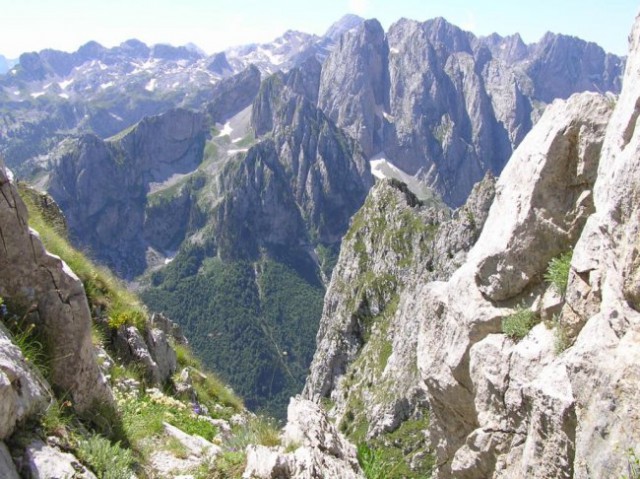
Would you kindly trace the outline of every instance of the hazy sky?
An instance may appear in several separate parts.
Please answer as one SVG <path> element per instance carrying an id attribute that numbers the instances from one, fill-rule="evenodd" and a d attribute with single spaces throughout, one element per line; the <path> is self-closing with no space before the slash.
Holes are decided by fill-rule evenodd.
<path id="1" fill-rule="evenodd" d="M 495 31 L 503 35 L 519 32 L 527 43 L 536 42 L 545 31 L 569 34 L 599 43 L 608 51 L 626 55 L 628 34 L 640 5 L 634 0 L 465 0 L 324 0 L 316 2 L 299 0 L 20 0 L 0 0 L 0 54 L 15 59 L 21 52 L 53 48 L 72 52 L 89 40 L 95 40 L 110 48 L 130 38 L 137 38 L 149 44 L 164 43 L 179 45 L 193 42 L 209 54 L 237 44 L 269 41 L 289 29 L 321 34 L 335 21 L 347 13 L 355 13 L 367 18 L 378 18 L 385 28 L 403 16 L 422 21 L 441 15 L 451 22 L 478 35 L 486 35 Z"/>

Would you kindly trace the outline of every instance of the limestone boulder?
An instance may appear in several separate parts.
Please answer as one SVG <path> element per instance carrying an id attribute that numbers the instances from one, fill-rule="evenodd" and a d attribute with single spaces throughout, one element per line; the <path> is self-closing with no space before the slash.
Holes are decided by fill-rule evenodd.
<path id="1" fill-rule="evenodd" d="M 155 385 L 161 384 L 161 377 L 158 365 L 152 356 L 142 335 L 136 327 L 123 325 L 116 331 L 115 335 L 114 346 L 119 357 L 125 364 L 134 364 L 142 368 L 146 379 L 150 384 Z"/>
<path id="2" fill-rule="evenodd" d="M 0 477 L 7 479 L 19 479 L 20 477 L 16 469 L 15 465 L 8 449 L 4 442 L 0 442 Z"/>
<path id="3" fill-rule="evenodd" d="M 45 346 L 50 357 L 50 380 L 53 387 L 68 393 L 76 408 L 81 412 L 88 409 L 96 402 L 113 402 L 112 394 L 98 366 L 91 339 L 91 316 L 82 283 L 62 260 L 46 251 L 37 233 L 29 228 L 27 211 L 3 164 L 0 164 L 0 233 L 2 240 L 0 250 L 0 297 L 28 312 L 41 337 L 45 338 Z"/>
<path id="4" fill-rule="evenodd" d="M 51 398 L 51 394 L 46 383 L 39 373 L 32 368 L 25 359 L 18 347 L 12 343 L 10 335 L 0 323 L 0 440 L 9 437 L 18 423 L 44 412 Z"/>
<path id="5" fill-rule="evenodd" d="M 146 331 L 145 340 L 149 352 L 157 366 L 160 383 L 166 382 L 176 372 L 177 364 L 176 354 L 165 333 L 162 329 L 151 328 Z"/>
<path id="6" fill-rule="evenodd" d="M 80 463 L 80 461 L 73 455 L 46 444 L 40 440 L 36 440 L 26 447 L 24 461 L 23 470 L 27 477 L 34 479 L 55 479 L 66 478 L 89 479 L 96 479 L 95 475 Z"/>
<path id="7" fill-rule="evenodd" d="M 355 446 L 348 442 L 329 420 L 320 406 L 310 401 L 297 397 L 291 399 L 288 410 L 288 421 L 282 435 L 283 447 L 269 448 L 262 446 L 248 446 L 247 451 L 247 465 L 242 478 L 248 478 L 317 479 L 331 477 L 350 479 L 363 478 L 356 456 Z M 293 449 L 293 452 L 285 452 L 284 448 Z"/>

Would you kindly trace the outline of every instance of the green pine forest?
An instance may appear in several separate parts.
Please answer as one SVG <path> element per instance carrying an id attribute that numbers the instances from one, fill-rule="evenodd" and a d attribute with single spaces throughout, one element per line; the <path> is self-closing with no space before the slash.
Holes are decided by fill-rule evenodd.
<path id="1" fill-rule="evenodd" d="M 283 419 L 286 415 L 286 407 L 290 397 L 301 392 L 315 348 L 315 337 L 323 305 L 324 287 L 317 273 L 317 266 L 307 257 L 273 248 L 263 252 L 258 260 L 224 261 L 206 254 L 203 247 L 191 245 L 182 249 L 172 263 L 151 275 L 151 286 L 140 295 L 151 310 L 164 312 L 181 325 L 193 348 L 206 365 L 216 371 L 244 400 L 247 407 Z"/>

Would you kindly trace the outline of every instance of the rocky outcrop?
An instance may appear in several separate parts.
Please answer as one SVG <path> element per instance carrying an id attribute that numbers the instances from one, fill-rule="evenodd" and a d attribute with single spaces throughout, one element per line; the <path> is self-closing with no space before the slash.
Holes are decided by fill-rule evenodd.
<path id="1" fill-rule="evenodd" d="M 54 164 L 46 187 L 65 213 L 68 220 L 70 236 L 79 245 L 87 248 L 100 260 L 104 262 L 124 277 L 131 277 L 144 271 L 146 267 L 144 234 L 146 194 L 156 185 L 162 184 L 177 175 L 193 172 L 202 160 L 205 136 L 204 116 L 185 110 L 174 110 L 159 116 L 146 118 L 130 130 L 107 141 L 88 135 L 62 144 L 51 160 Z M 157 230 L 150 226 L 151 233 Z"/>
<path id="2" fill-rule="evenodd" d="M 69 453 L 62 451 L 39 440 L 35 440 L 25 448 L 23 472 L 28 477 L 35 479 L 47 479 L 71 477 L 81 479 L 96 479 L 96 476 L 84 466 L 80 462 L 76 457 Z"/>
<path id="3" fill-rule="evenodd" d="M 419 294 L 419 311 L 418 366 L 428 391 L 432 414 L 431 439 L 437 447 L 439 466 L 438 477 L 488 477 L 510 466 L 518 446 L 528 440 L 534 448 L 536 432 L 526 430 L 537 427 L 535 418 L 544 416 L 543 407 L 556 407 L 555 419 L 546 432 L 553 430 L 566 435 L 557 442 L 545 440 L 545 453 L 529 457 L 520 473 L 535 477 L 560 477 L 569 472 L 560 462 L 571 461 L 571 424 L 575 422 L 575 413 L 565 391 L 547 395 L 552 386 L 539 378 L 550 359 L 553 340 L 542 324 L 524 341 L 515 345 L 501 336 L 501 321 L 520 308 L 531 308 L 535 314 L 540 314 L 540 300 L 546 288 L 541 276 L 550 260 L 575 244 L 589 215 L 594 210 L 592 189 L 605 130 L 611 111 L 611 102 L 598 94 L 583 94 L 552 105 L 515 153 L 496 184 L 496 196 L 482 233 L 465 263 L 447 283 L 424 284 Z"/>
<path id="4" fill-rule="evenodd" d="M 355 479 L 364 477 L 357 461 L 355 447 L 346 440 L 329 421 L 321 407 L 314 403 L 297 397 L 291 399 L 288 410 L 288 422 L 282 434 L 283 447 L 294 452 L 286 452 L 282 447 L 270 448 L 263 446 L 247 446 L 247 465 L 242 478 L 262 478 L 267 479 L 275 477 L 286 479 L 319 479 L 329 477 Z"/>
<path id="5" fill-rule="evenodd" d="M 17 424 L 44 412 L 51 398 L 51 394 L 46 383 L 39 373 L 31 368 L 16 345 L 11 342 L 10 336 L 4 327 L 0 323 L 0 440 L 8 438 L 14 431 Z"/>
<path id="6" fill-rule="evenodd" d="M 355 441 L 372 440 L 402 449 L 401 457 L 416 474 L 428 474 L 430 455 L 423 434 L 397 433 L 404 443 L 400 447 L 389 436 L 404 426 L 405 431 L 423 429 L 428 421 L 425 388 L 416 367 L 418 319 L 414 314 L 419 285 L 427 279 L 446 279 L 463 262 L 467 252 L 482 230 L 493 195 L 494 179 L 489 177 L 475 188 L 466 206 L 452 215 L 444 206 L 423 204 L 408 190 L 407 186 L 394 180 L 381 180 L 371 191 L 363 207 L 353 219 L 352 225 L 343 242 L 339 259 L 326 295 L 324 309 L 317 337 L 317 347 L 303 394 L 306 398 L 324 404 L 342 431 Z"/>
<path id="7" fill-rule="evenodd" d="M 143 334 L 135 326 L 121 326 L 114 334 L 113 345 L 120 360 L 127 364 L 134 364 L 141 368 L 149 385 L 163 386 L 177 370 L 176 353 L 169 341 L 169 337 L 163 329 L 152 327 L 152 322 Z"/>
<path id="8" fill-rule="evenodd" d="M 44 345 L 50 361 L 50 382 L 54 389 L 68 393 L 78 411 L 86 411 L 97 402 L 112 402 L 111 392 L 97 365 L 91 339 L 91 317 L 82 283 L 61 259 L 50 254 L 44 248 L 37 233 L 29 229 L 27 211 L 8 175 L 4 165 L 0 165 L 0 236 L 2 240 L 0 251 L 0 296 L 10 302 L 14 313 L 24 317 L 35 325 L 35 329 L 44 339 Z"/>
<path id="9" fill-rule="evenodd" d="M 638 403 L 636 396 L 638 385 L 637 369 L 640 319 L 637 293 L 640 289 L 637 260 L 640 201 L 638 158 L 640 153 L 640 132 L 636 130 L 640 101 L 640 17 L 636 21 L 630 36 L 630 50 L 621 93 L 607 130 L 594 192 L 595 214 L 590 217 L 575 248 L 564 307 L 560 321 L 576 339 L 573 347 L 568 350 L 559 367 L 564 366 L 570 383 L 561 385 L 571 390 L 576 404 L 576 417 L 574 471 L 576 477 L 617 476 L 628 473 L 629 447 L 636 450 L 640 441 Z"/>

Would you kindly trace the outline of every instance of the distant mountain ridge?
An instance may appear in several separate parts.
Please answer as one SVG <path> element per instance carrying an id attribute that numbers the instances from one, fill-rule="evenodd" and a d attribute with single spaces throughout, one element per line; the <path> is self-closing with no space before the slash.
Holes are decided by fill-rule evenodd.
<path id="1" fill-rule="evenodd" d="M 16 64 L 17 60 L 11 59 L 9 59 L 2 55 L 0 55 L 0 75 L 4 74 L 11 68 Z"/>
<path id="2" fill-rule="evenodd" d="M 487 169 L 498 174 L 513 151 L 550 101 L 584 90 L 618 92 L 624 59 L 604 52 L 599 46 L 573 37 L 548 33 L 537 43 L 526 45 L 519 35 L 477 37 L 440 18 L 423 22 L 401 19 L 384 32 L 378 21 L 347 15 L 329 28 L 323 37 L 289 30 L 272 42 L 235 47 L 206 57 L 194 47 L 150 46 L 132 39 L 110 49 L 91 41 L 72 53 L 49 50 L 24 54 L 10 73 L 0 78 L 0 102 L 6 112 L 0 125 L 0 151 L 10 166 L 21 173 L 24 160 L 46 152 L 62 137 L 80 132 L 93 132 L 106 139 L 142 119 L 178 107 L 197 109 L 213 98 L 210 87 L 254 64 L 263 78 L 277 71 L 288 71 L 314 57 L 323 66 L 319 92 L 312 94 L 323 112 L 360 142 L 368 158 L 382 158 L 436 189 L 450 205 L 460 205 Z M 363 25 L 366 31 L 375 32 L 377 45 L 369 43 L 372 37 L 356 39 Z M 364 54 L 376 55 L 379 66 L 363 65 Z M 363 95 L 375 89 L 374 101 Z M 360 90 L 365 76 L 370 89 Z"/>

